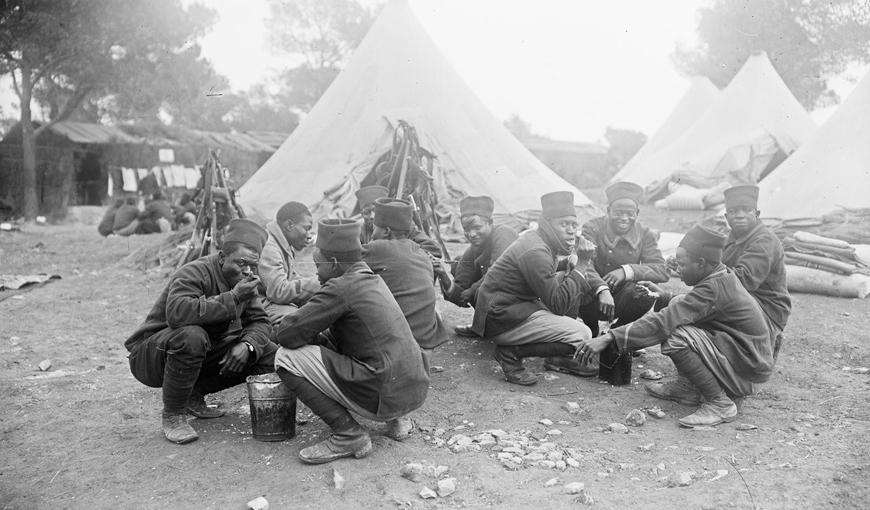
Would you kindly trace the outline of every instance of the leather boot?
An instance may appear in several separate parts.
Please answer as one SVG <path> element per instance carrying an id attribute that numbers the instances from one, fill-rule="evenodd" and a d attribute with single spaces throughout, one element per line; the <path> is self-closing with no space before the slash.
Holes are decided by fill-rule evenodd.
<path id="1" fill-rule="evenodd" d="M 387 424 L 387 428 L 386 435 L 396 441 L 403 441 L 409 437 L 410 437 L 414 429 L 414 422 L 409 418 L 405 417 L 401 417 L 389 421 Z"/>
<path id="2" fill-rule="evenodd" d="M 690 349 L 680 349 L 669 354 L 679 373 L 691 382 L 697 389 L 704 401 L 696 412 L 679 420 L 680 424 L 687 427 L 702 426 L 711 426 L 734 420 L 738 414 L 736 405 L 726 394 L 724 390 L 708 367 L 703 362 L 699 355 Z"/>
<path id="3" fill-rule="evenodd" d="M 573 358 L 576 348 L 569 344 L 558 342 L 548 343 L 531 344 L 521 347 L 528 347 L 529 356 L 545 357 L 544 369 L 581 377 L 592 377 L 598 375 L 598 367 L 597 363 L 582 364 L 579 360 Z"/>
<path id="4" fill-rule="evenodd" d="M 660 399 L 674 401 L 687 406 L 696 406 L 700 405 L 702 399 L 700 394 L 688 379 L 682 376 L 678 376 L 676 380 L 663 383 L 646 383 L 645 390 L 651 395 Z"/>
<path id="5" fill-rule="evenodd" d="M 527 386 L 535 385 L 538 381 L 538 377 L 524 368 L 522 362 L 522 358 L 519 353 L 518 346 L 505 346 L 497 345 L 495 349 L 494 356 L 501 366 L 506 380 L 510 383 Z"/>
<path id="6" fill-rule="evenodd" d="M 369 434 L 360 424 L 356 422 L 347 410 L 334 400 L 330 398 L 305 379 L 294 375 L 283 369 L 279 369 L 277 373 L 282 380 L 313 413 L 317 415 L 331 428 L 332 432 L 329 438 L 312 446 L 303 449 L 298 453 L 301 461 L 310 464 L 323 464 L 340 458 L 349 457 L 362 458 L 372 451 L 372 444 Z"/>
<path id="7" fill-rule="evenodd" d="M 454 332 L 458 335 L 464 337 L 477 338 L 480 336 L 475 332 L 473 331 L 471 325 L 458 325 L 454 327 Z"/>
<path id="8" fill-rule="evenodd" d="M 220 417 L 225 415 L 225 411 L 218 408 L 214 408 L 207 406 L 203 395 L 194 390 L 188 400 L 185 406 L 186 411 L 197 418 L 204 419 L 208 419 Z"/>
<path id="9" fill-rule="evenodd" d="M 187 421 L 188 415 L 183 411 L 164 410 L 162 414 L 162 425 L 163 433 L 168 441 L 178 444 L 184 444 L 192 442 L 198 439 L 198 435 L 195 430 L 191 427 Z"/>

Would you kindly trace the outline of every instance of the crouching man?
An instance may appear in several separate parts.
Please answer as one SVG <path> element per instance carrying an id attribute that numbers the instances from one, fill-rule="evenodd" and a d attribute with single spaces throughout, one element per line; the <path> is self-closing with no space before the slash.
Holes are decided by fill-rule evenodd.
<path id="1" fill-rule="evenodd" d="M 321 287 L 295 314 L 285 317 L 278 327 L 277 342 L 282 346 L 276 354 L 275 363 L 278 374 L 291 391 L 331 428 L 332 433 L 326 440 L 301 450 L 298 457 L 305 463 L 318 464 L 349 456 L 360 458 L 372 451 L 369 433 L 351 416 L 350 411 L 368 419 L 388 422 L 388 436 L 399 440 L 406 436 L 404 415 L 420 407 L 425 400 L 429 382 L 420 349 L 415 341 L 408 323 L 386 284 L 362 260 L 359 222 L 346 219 L 326 219 L 319 222 L 314 258 Z"/>
<path id="2" fill-rule="evenodd" d="M 200 258 L 183 266 L 172 277 L 143 323 L 125 342 L 131 371 L 137 380 L 148 386 L 162 389 L 163 406 L 162 425 L 166 439 L 179 445 L 197 440 L 198 436 L 187 420 L 188 413 L 198 418 L 214 418 L 224 415 L 223 411 L 207 407 L 203 396 L 243 383 L 247 375 L 271 372 L 277 347 L 270 339 L 271 327 L 256 291 L 259 281 L 252 271 L 257 266 L 260 252 L 266 239 L 266 230 L 250 220 L 238 219 L 229 223 L 221 252 Z"/>
<path id="3" fill-rule="evenodd" d="M 655 397 L 699 407 L 695 412 L 679 420 L 680 424 L 687 427 L 716 425 L 734 420 L 739 412 L 734 401 L 751 393 L 754 383 L 764 383 L 771 375 L 773 364 L 773 349 L 771 336 L 763 313 L 757 301 L 749 294 L 733 271 L 720 262 L 726 237 L 700 226 L 695 226 L 685 236 L 677 250 L 676 259 L 683 282 L 693 287 L 688 294 L 673 297 L 653 283 L 642 283 L 658 297 L 654 310 L 632 323 L 612 330 L 585 343 L 577 352 L 583 360 L 615 341 L 619 351 L 632 351 L 661 343 L 661 352 L 671 358 L 678 372 L 677 381 L 647 384 L 646 390 Z"/>

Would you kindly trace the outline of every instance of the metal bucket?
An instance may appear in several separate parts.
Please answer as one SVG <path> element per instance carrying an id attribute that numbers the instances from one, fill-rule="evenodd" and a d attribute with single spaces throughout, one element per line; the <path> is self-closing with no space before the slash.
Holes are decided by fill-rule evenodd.
<path id="1" fill-rule="evenodd" d="M 281 441 L 295 437 L 296 398 L 282 382 L 277 373 L 248 376 L 246 380 L 250 409 L 252 432 L 255 439 L 261 441 Z"/>

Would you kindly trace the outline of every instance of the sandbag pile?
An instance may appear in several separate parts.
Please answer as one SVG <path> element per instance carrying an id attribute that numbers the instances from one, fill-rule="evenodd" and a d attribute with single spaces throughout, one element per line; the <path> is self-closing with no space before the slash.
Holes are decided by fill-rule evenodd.
<path id="1" fill-rule="evenodd" d="M 797 230 L 793 235 L 783 238 L 789 291 L 812 293 L 842 297 L 865 298 L 870 292 L 870 266 L 857 252 L 856 248 L 845 241 L 813 234 Z"/>

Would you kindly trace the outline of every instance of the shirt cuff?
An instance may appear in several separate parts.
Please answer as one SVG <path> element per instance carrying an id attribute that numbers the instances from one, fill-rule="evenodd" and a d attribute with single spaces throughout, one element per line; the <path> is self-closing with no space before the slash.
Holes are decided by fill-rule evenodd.
<path id="1" fill-rule="evenodd" d="M 586 275 L 582 272 L 575 268 L 575 269 L 571 270 L 576 273 L 584 280 L 588 279 L 587 278 Z"/>
<path id="2" fill-rule="evenodd" d="M 626 280 L 629 281 L 633 281 L 634 279 L 634 272 L 631 266 L 627 264 L 621 266 L 621 267 L 624 271 Z"/>
<path id="3" fill-rule="evenodd" d="M 597 288 L 595 292 L 596 294 L 597 295 L 606 290 L 607 291 L 609 291 L 610 290 L 608 286 L 606 285 L 602 285 Z"/>

